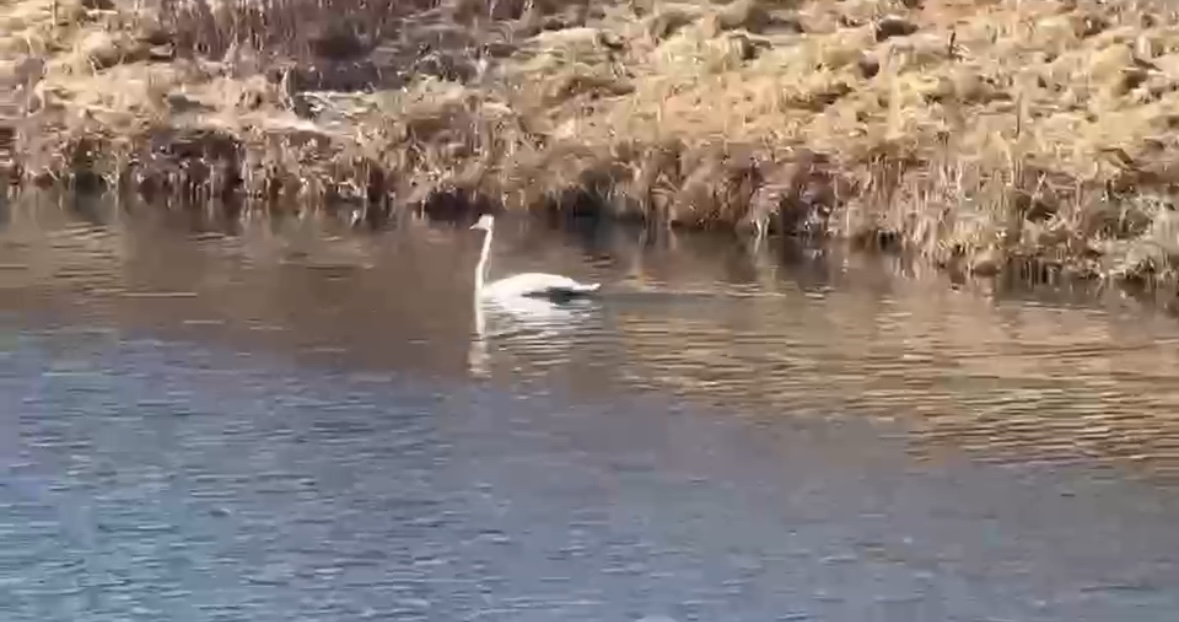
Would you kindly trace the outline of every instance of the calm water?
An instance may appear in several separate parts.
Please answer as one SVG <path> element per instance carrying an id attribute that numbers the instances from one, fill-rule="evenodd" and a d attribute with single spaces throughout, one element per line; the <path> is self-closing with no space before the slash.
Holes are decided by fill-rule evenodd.
<path id="1" fill-rule="evenodd" d="M 343 234 L 315 221 L 251 222 L 221 230 L 151 210 L 131 216 L 96 207 L 84 219 L 49 207 L 6 211 L 0 260 L 0 612 L 10 621 L 114 621 L 593 620 L 1055 621 L 1174 620 L 1179 600 L 1179 324 L 1112 299 L 999 295 L 866 258 L 796 253 L 786 262 L 699 238 L 642 246 L 634 233 L 536 233 L 500 222 L 493 273 L 540 268 L 606 283 L 601 301 L 571 308 L 474 309 L 470 293 L 479 233 L 413 223 L 383 234 Z"/>

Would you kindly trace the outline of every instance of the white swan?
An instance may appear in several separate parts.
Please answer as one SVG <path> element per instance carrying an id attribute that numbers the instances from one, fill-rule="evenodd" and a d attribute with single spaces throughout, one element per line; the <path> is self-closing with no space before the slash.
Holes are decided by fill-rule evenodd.
<path id="1" fill-rule="evenodd" d="M 600 286 L 598 283 L 581 283 L 565 276 L 536 272 L 518 274 L 485 284 L 487 273 L 494 226 L 494 215 L 484 214 L 470 229 L 482 229 L 486 232 L 479 261 L 476 267 L 475 284 L 476 296 L 486 298 L 503 298 L 510 297 L 543 298 L 551 300 L 564 300 L 586 296 L 598 290 Z"/>

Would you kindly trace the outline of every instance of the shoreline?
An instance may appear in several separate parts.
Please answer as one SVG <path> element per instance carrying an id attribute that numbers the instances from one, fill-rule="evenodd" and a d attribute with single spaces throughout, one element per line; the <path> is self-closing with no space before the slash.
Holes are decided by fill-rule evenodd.
<path id="1" fill-rule="evenodd" d="M 147 0 L 137 14 L 117 0 L 18 0 L 0 9 L 9 34 L 0 44 L 0 75 L 16 94 L 0 110 L 11 134 L 7 167 L 16 186 L 61 186 L 85 192 L 133 193 L 148 202 L 227 209 L 303 210 L 348 205 L 375 223 L 396 210 L 414 209 L 448 219 L 496 209 L 750 233 L 761 222 L 774 234 L 836 239 L 915 252 L 944 268 L 985 276 L 1030 272 L 1057 278 L 1102 279 L 1149 287 L 1179 282 L 1179 216 L 1173 211 L 1179 172 L 1179 16 L 1139 3 L 929 0 L 923 3 L 773 1 L 584 3 L 565 0 L 411 2 L 342 0 L 251 2 L 236 13 L 203 2 Z"/>

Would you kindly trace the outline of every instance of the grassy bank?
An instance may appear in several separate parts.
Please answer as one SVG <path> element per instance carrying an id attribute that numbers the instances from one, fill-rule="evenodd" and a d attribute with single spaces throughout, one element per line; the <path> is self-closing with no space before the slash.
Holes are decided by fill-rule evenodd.
<path id="1" fill-rule="evenodd" d="M 12 119 L 10 171 L 22 183 L 64 183 L 144 194 L 152 200 L 301 209 L 355 202 L 373 217 L 408 206 L 442 214 L 492 207 L 638 219 L 657 224 L 745 229 L 762 220 L 773 230 L 913 247 L 938 262 L 984 273 L 1019 270 L 1146 281 L 1175 281 L 1179 264 L 1179 223 L 1171 205 L 1179 177 L 1179 14 L 1161 2 L 897 0 L 782 0 L 581 2 L 570 0 L 184 0 L 9 0 L 0 10 L 0 77 L 16 86 L 0 113 Z"/>

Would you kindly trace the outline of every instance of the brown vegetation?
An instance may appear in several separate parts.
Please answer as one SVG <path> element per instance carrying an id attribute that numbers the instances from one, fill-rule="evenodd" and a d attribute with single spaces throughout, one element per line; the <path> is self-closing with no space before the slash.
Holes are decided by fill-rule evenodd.
<path id="1" fill-rule="evenodd" d="M 409 205 L 437 212 L 501 206 L 697 227 L 765 225 L 784 233 L 826 235 L 915 247 L 938 262 L 984 273 L 1018 270 L 1155 281 L 1178 274 L 1179 224 L 1172 205 L 1179 179 L 1174 128 L 1179 127 L 1179 16 L 1164 3 L 1036 0 L 715 0 L 590 2 L 573 0 L 12 0 L 0 8 L 0 77 L 15 85 L 17 177 L 132 190 L 163 200 L 258 200 L 275 208 L 359 201 L 373 217 Z"/>

